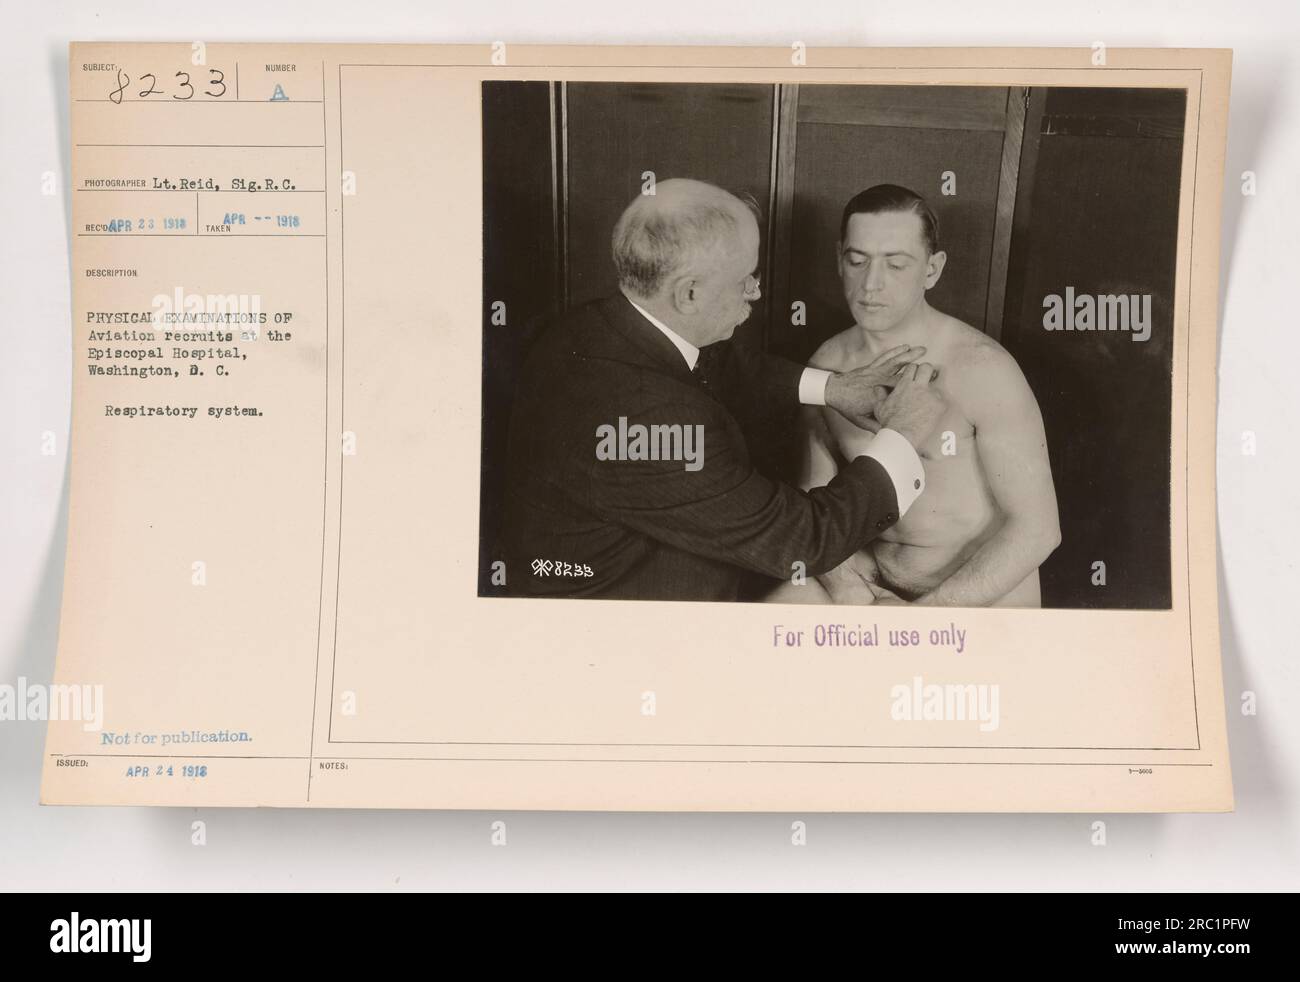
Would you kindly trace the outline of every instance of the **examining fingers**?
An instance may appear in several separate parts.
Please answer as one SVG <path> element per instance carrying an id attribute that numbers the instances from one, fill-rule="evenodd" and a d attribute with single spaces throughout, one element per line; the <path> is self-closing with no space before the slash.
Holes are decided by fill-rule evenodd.
<path id="1" fill-rule="evenodd" d="M 899 345 L 882 352 L 866 365 L 869 368 L 879 367 L 892 361 L 907 353 L 911 349 L 909 345 Z"/>
<path id="2" fill-rule="evenodd" d="M 932 364 L 924 362 L 919 362 L 910 366 L 912 379 L 927 385 L 934 380 L 938 375 L 938 371 Z"/>
<path id="3" fill-rule="evenodd" d="M 921 346 L 899 345 L 885 351 L 878 355 L 868 364 L 867 368 L 884 369 L 894 369 L 900 366 L 914 361 L 925 354 L 926 348 Z"/>

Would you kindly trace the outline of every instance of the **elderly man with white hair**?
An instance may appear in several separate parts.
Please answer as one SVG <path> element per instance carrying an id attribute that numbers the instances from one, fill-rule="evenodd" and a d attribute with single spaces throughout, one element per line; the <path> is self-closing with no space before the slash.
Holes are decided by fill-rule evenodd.
<path id="1" fill-rule="evenodd" d="M 735 600 L 743 569 L 782 580 L 829 571 L 899 520 L 924 489 L 924 472 L 916 452 L 944 411 L 922 348 L 895 347 L 860 369 L 839 373 L 806 368 L 773 356 L 752 356 L 727 342 L 758 299 L 759 228 L 752 208 L 724 190 L 700 181 L 675 178 L 630 203 L 612 233 L 620 294 L 567 312 L 548 328 L 530 350 L 513 409 L 503 542 L 510 590 L 522 595 L 697 600 Z M 875 433 L 873 439 L 841 448 L 847 463 L 827 486 L 806 492 L 763 475 L 754 467 L 738 418 L 757 408 L 793 409 L 800 403 L 828 406 Z"/>

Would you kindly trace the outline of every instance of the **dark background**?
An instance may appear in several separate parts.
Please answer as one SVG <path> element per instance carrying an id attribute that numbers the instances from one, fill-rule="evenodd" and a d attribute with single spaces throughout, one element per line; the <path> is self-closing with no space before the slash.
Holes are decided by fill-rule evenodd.
<path id="1" fill-rule="evenodd" d="M 480 526 L 480 594 L 501 593 L 487 581 L 500 517 L 510 404 L 523 353 L 550 315 L 617 290 L 609 248 L 613 224 L 652 170 L 657 180 L 690 176 L 753 195 L 764 212 L 762 300 L 735 342 L 764 347 L 799 361 L 852 322 L 841 296 L 834 256 L 840 210 L 853 193 L 880 182 L 900 183 L 926 196 L 938 215 L 947 265 L 928 302 L 995 337 L 1016 357 L 1042 407 L 1060 512 L 1063 542 L 1041 568 L 1044 607 L 1168 608 L 1170 604 L 1169 488 L 1173 297 L 1185 93 L 1181 90 L 909 86 L 487 82 L 483 86 L 484 217 L 483 438 Z M 1126 333 L 1048 333 L 1041 328 L 1043 297 L 1069 285 L 1079 293 L 1151 293 L 1153 325 L 1150 341 L 1135 344 Z M 797 433 L 793 418 L 753 455 L 761 469 L 792 481 Z M 506 302 L 507 324 L 491 325 L 491 303 Z M 1106 561 L 1107 584 L 1092 586 L 1092 562 Z M 940 194 L 945 171 L 955 173 L 957 195 Z M 807 325 L 792 325 L 791 304 L 804 303 Z"/>

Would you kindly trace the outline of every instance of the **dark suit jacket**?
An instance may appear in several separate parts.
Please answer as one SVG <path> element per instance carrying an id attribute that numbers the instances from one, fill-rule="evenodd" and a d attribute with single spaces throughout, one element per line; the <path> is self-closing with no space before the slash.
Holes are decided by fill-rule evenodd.
<path id="1" fill-rule="evenodd" d="M 514 594 L 696 600 L 735 599 L 742 568 L 788 580 L 800 560 L 810 576 L 832 569 L 897 520 L 897 496 L 886 470 L 872 458 L 859 458 L 845 466 L 829 486 L 806 493 L 763 476 L 754 467 L 736 415 L 757 400 L 792 410 L 797 404 L 801 366 L 773 356 L 750 356 L 734 345 L 706 389 L 690 371 L 677 347 L 620 295 L 567 312 L 539 337 L 527 359 L 513 409 L 502 549 L 507 565 L 507 589 Z M 702 467 L 691 472 L 682 460 L 597 459 L 598 428 L 619 425 L 621 417 L 633 425 L 699 426 L 703 435 Z"/>

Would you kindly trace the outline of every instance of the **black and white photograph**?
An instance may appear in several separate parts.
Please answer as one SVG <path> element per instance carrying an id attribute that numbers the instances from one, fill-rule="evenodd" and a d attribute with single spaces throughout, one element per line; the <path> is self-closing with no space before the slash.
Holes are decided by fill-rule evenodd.
<path id="1" fill-rule="evenodd" d="M 1161 610 L 1171 607 L 1170 518 L 1173 326 L 1186 91 L 1172 88 L 484 81 L 483 86 L 483 376 L 479 595 L 857 605 Z"/>

